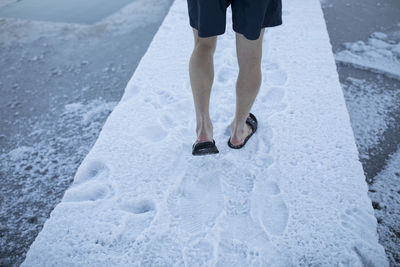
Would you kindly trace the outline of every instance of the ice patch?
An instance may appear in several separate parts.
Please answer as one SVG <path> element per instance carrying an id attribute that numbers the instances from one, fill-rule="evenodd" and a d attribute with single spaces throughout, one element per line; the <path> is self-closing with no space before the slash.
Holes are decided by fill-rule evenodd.
<path id="1" fill-rule="evenodd" d="M 386 34 L 380 32 L 376 32 L 371 34 L 367 42 L 359 41 L 352 43 L 345 43 L 344 45 L 346 49 L 335 54 L 335 58 L 338 63 L 349 64 L 355 67 L 368 70 L 386 75 L 389 77 L 400 80 L 400 40 L 391 39 L 390 40 Z"/>

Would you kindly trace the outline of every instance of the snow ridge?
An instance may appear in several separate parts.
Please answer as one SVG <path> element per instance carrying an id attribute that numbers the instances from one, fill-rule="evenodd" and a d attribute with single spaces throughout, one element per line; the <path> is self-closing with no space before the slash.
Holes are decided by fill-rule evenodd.
<path id="1" fill-rule="evenodd" d="M 216 142 L 221 154 L 204 157 L 192 157 L 191 145 L 195 138 L 194 112 L 187 67 L 193 44 L 192 32 L 188 23 L 186 0 L 176 0 L 164 22 L 128 85 L 121 101 L 109 117 L 96 143 L 78 169 L 73 186 L 66 193 L 62 202 L 55 209 L 31 248 L 23 265 L 28 266 L 58 265 L 201 266 L 276 266 L 307 265 L 388 266 L 384 251 L 377 241 L 376 222 L 355 143 L 338 77 L 319 0 L 296 1 L 284 0 L 284 25 L 267 30 L 264 41 L 263 80 L 261 91 L 253 110 L 259 121 L 259 130 L 243 150 L 231 150 L 226 144 L 230 134 L 227 128 L 233 116 L 235 99 L 235 79 L 238 72 L 230 12 L 228 12 L 226 33 L 219 37 L 215 59 L 215 81 L 212 93 L 211 110 Z"/>

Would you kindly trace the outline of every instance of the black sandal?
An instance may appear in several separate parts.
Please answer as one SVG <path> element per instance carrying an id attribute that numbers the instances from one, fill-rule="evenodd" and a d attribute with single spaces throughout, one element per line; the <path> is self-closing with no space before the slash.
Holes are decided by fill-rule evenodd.
<path id="1" fill-rule="evenodd" d="M 245 139 L 243 143 L 239 145 L 236 146 L 231 143 L 230 138 L 229 138 L 228 142 L 228 146 L 231 148 L 235 149 L 239 149 L 243 147 L 254 133 L 256 132 L 258 125 L 257 119 L 256 118 L 254 114 L 250 113 L 248 118 L 246 119 L 246 123 L 251 127 L 252 131 Z"/>
<path id="2" fill-rule="evenodd" d="M 216 146 L 215 144 L 215 140 L 211 141 L 207 141 L 203 142 L 195 143 L 192 145 L 192 155 L 200 155 L 215 154 L 219 153 L 219 151 Z"/>

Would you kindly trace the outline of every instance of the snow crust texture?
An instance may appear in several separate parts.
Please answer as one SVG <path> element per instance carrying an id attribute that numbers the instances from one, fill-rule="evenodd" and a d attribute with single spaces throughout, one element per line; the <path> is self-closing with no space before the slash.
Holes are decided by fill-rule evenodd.
<path id="1" fill-rule="evenodd" d="M 264 37 L 263 76 L 262 88 L 252 111 L 259 119 L 259 130 L 242 150 L 231 150 L 226 143 L 230 135 L 228 126 L 233 117 L 235 100 L 235 81 L 238 74 L 234 35 L 231 24 L 231 12 L 228 13 L 226 34 L 219 36 L 215 60 L 215 79 L 212 93 L 211 111 L 214 127 L 214 138 L 220 151 L 216 156 L 192 157 L 191 145 L 195 138 L 195 119 L 188 73 L 188 63 L 193 45 L 193 38 L 188 19 L 186 1 L 176 0 L 127 87 L 122 99 L 109 117 L 96 143 L 78 169 L 73 185 L 65 194 L 63 201 L 55 208 L 27 255 L 24 266 L 62 265 L 197 266 L 280 266 L 301 265 L 388 266 L 385 253 L 377 238 L 376 222 L 346 109 L 319 1 L 315 0 L 300 1 L 284 0 L 284 26 L 268 29 Z"/>

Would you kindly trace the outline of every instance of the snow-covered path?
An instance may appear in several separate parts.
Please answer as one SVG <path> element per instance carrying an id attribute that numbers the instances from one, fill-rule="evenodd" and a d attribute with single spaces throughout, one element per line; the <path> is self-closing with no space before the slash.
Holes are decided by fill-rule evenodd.
<path id="1" fill-rule="evenodd" d="M 234 35 L 231 25 L 231 12 L 228 13 L 226 33 L 219 37 L 215 59 L 215 76 L 211 104 L 211 114 L 214 125 L 214 137 L 221 154 L 195 158 L 191 154 L 191 145 L 195 138 L 194 112 L 188 74 L 188 62 L 193 44 L 192 32 L 188 24 L 186 0 L 176 0 L 128 85 L 121 101 L 109 117 L 97 141 L 77 171 L 74 184 L 66 193 L 63 200 L 54 210 L 27 255 L 24 265 L 156 265 L 179 265 L 259 266 L 316 265 L 387 266 L 387 260 L 383 248 L 377 242 L 376 222 L 350 124 L 319 0 L 283 0 L 283 25 L 267 30 L 264 38 L 263 79 L 261 91 L 252 111 L 259 119 L 259 130 L 244 149 L 236 151 L 226 145 L 229 135 L 227 128 L 233 117 L 237 69 Z"/>

